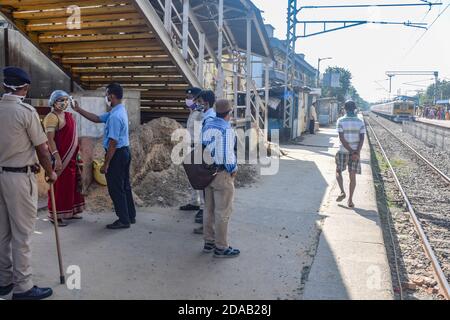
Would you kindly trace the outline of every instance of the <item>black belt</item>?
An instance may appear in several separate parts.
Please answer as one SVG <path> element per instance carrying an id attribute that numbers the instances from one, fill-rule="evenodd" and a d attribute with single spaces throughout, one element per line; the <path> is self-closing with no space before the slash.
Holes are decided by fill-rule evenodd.
<path id="1" fill-rule="evenodd" d="M 125 147 L 117 148 L 116 147 L 116 151 L 127 150 L 131 149 L 128 147 L 130 146 L 123 146 Z M 106 153 L 107 151 L 109 150 L 105 148 L 104 149 Z"/>
<path id="2" fill-rule="evenodd" d="M 32 171 L 32 168 L 30 166 L 26 166 L 26 167 L 19 168 L 5 167 L 1 167 L 2 171 L 6 172 L 19 173 L 26 173 L 30 172 L 28 170 Z"/>

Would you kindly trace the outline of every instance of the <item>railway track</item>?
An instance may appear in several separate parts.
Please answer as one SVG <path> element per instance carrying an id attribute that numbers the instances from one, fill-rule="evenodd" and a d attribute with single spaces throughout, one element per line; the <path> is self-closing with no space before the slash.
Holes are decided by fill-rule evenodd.
<path id="1" fill-rule="evenodd" d="M 441 292 L 447 300 L 450 300 L 450 263 L 449 259 L 450 251 L 450 211 L 450 178 L 423 155 L 407 143 L 403 141 L 392 131 L 373 117 L 366 117 L 366 123 L 374 138 L 393 176 L 395 182 L 403 198 L 425 252 L 431 262 L 432 267 Z M 415 162 L 420 162 L 422 166 L 418 165 L 419 170 L 414 171 L 415 176 L 411 178 L 404 174 L 398 174 L 395 169 L 388 154 L 398 154 Z M 384 147 L 376 131 L 382 134 L 387 131 L 388 137 L 394 137 Z M 417 179 L 424 188 L 418 191 Z M 398 141 L 397 146 L 392 145 L 392 141 Z M 412 179 L 416 183 L 411 183 Z"/>

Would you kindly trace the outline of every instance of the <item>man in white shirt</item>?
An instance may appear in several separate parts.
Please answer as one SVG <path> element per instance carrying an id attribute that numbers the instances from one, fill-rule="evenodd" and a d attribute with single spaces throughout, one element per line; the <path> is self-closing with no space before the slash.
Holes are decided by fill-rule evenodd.
<path id="1" fill-rule="evenodd" d="M 198 88 L 194 87 L 186 90 L 186 108 L 190 109 L 190 114 L 187 123 L 186 127 L 190 135 L 191 141 L 191 148 L 197 143 L 195 135 L 195 125 L 203 121 L 203 111 L 202 107 L 198 103 L 198 98 L 203 89 Z M 180 210 L 185 211 L 196 211 L 200 210 L 201 202 L 201 196 L 200 191 L 192 190 L 191 194 L 191 198 L 190 202 L 186 205 L 180 207 Z M 201 138 L 197 138 L 198 141 Z M 199 135 L 201 131 L 200 129 Z"/>
<path id="2" fill-rule="evenodd" d="M 338 131 L 341 144 L 335 159 L 337 168 L 336 172 L 336 176 L 341 192 L 337 200 L 339 202 L 345 199 L 346 195 L 343 184 L 342 172 L 346 170 L 348 166 L 350 181 L 350 192 L 348 200 L 348 207 L 352 208 L 354 207 L 353 196 L 356 186 L 356 174 L 361 174 L 360 152 L 364 143 L 365 135 L 366 131 L 364 121 L 356 115 L 356 104 L 352 101 L 347 101 L 345 104 L 346 115 L 338 119 L 337 124 L 337 131 Z"/>

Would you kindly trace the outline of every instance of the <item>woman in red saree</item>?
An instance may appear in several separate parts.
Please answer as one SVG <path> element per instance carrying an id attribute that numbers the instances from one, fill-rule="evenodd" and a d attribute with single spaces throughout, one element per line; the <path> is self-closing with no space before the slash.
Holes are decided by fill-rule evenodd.
<path id="1" fill-rule="evenodd" d="M 55 160 L 55 170 L 58 175 L 58 179 L 54 185 L 55 199 L 59 226 L 67 226 L 63 219 L 81 219 L 80 213 L 84 211 L 85 202 L 79 186 L 81 180 L 80 171 L 77 166 L 79 149 L 76 122 L 72 114 L 66 111 L 70 103 L 70 97 L 66 92 L 59 90 L 53 92 L 49 100 L 49 105 L 53 111 L 47 115 L 44 120 L 44 126 L 48 139 L 48 143 L 50 151 Z M 53 224 L 52 205 L 49 191 L 48 200 L 49 219 Z"/>

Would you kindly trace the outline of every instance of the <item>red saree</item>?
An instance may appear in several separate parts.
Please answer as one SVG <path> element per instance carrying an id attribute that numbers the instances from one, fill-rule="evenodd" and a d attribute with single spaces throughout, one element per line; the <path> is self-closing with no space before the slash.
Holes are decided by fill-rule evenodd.
<path id="1" fill-rule="evenodd" d="M 78 190 L 77 185 L 77 157 L 79 149 L 76 123 L 71 113 L 65 112 L 65 126 L 55 132 L 55 139 L 56 146 L 62 161 L 63 169 L 54 185 L 55 199 L 58 219 L 69 219 L 80 213 L 84 210 L 85 202 L 83 197 Z M 48 198 L 49 219 L 53 220 L 52 213 L 52 208 L 50 192 L 49 191 Z"/>

